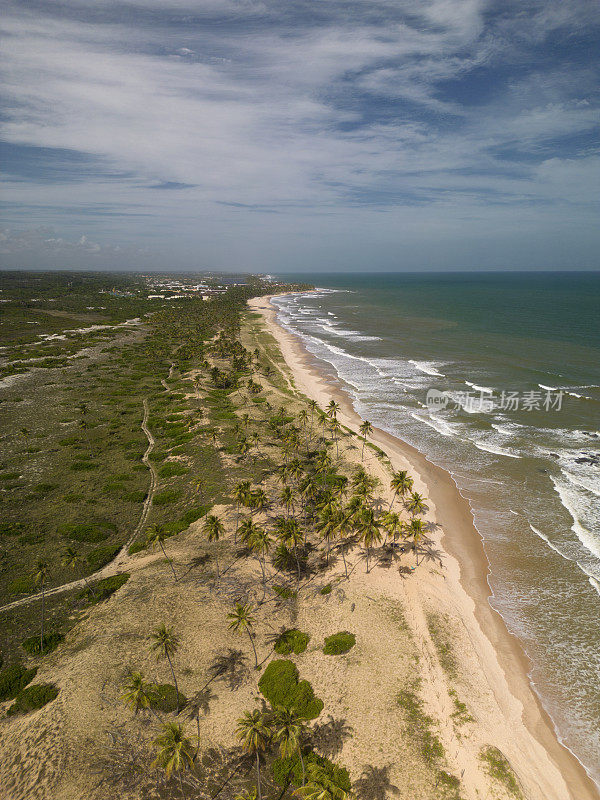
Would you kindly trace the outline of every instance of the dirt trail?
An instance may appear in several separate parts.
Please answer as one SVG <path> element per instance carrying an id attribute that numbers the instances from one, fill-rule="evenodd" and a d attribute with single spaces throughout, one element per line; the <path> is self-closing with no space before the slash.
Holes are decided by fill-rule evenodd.
<path id="1" fill-rule="evenodd" d="M 158 483 L 158 474 L 149 457 L 155 445 L 155 440 L 148 427 L 149 411 L 148 402 L 146 398 L 142 401 L 144 412 L 141 427 L 148 440 L 148 446 L 142 458 L 143 463 L 150 469 L 150 482 L 148 491 L 138 523 L 132 534 L 112 561 L 100 570 L 87 576 L 44 591 L 44 597 L 50 597 L 71 590 L 85 587 L 88 581 L 105 578 L 116 574 L 128 558 L 128 549 L 142 530 L 146 522 Z M 42 592 L 38 592 L 0 607 L 0 612 L 9 610 L 26 605 L 42 598 Z"/>

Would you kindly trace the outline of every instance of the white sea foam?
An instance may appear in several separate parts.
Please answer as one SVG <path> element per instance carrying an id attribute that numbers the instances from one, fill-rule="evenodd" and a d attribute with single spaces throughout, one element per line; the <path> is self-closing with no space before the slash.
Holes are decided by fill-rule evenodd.
<path id="1" fill-rule="evenodd" d="M 487 444 L 470 439 L 471 442 L 480 450 L 488 452 L 494 454 L 508 457 L 517 459 L 521 459 L 521 456 L 499 447 L 495 447 Z"/>
<path id="2" fill-rule="evenodd" d="M 561 472 L 567 479 L 571 483 L 577 487 L 583 489 L 600 498 L 600 479 L 593 475 L 588 475 L 579 473 L 575 474 L 567 469 L 562 468 Z"/>
<path id="3" fill-rule="evenodd" d="M 599 581 L 595 578 L 591 576 L 590 575 L 589 580 L 589 581 L 591 585 L 596 591 L 600 596 L 600 581 Z"/>
<path id="4" fill-rule="evenodd" d="M 582 519 L 590 510 L 589 499 L 585 490 L 576 490 L 574 486 L 556 477 L 551 476 L 551 480 L 564 508 L 568 511 L 573 521 L 571 528 L 583 546 L 591 553 L 598 558 L 600 558 L 600 538 L 587 528 Z"/>
<path id="5" fill-rule="evenodd" d="M 409 364 L 410 362 L 415 368 L 423 373 L 431 376 L 440 377 L 446 377 L 443 373 L 439 372 L 436 368 L 436 362 L 422 361 L 418 361 L 409 359 Z"/>
<path id="6" fill-rule="evenodd" d="M 530 523 L 529 522 L 529 526 L 533 533 L 543 540 L 550 548 L 564 559 L 570 561 L 574 560 L 568 556 L 564 553 L 550 541 L 546 534 L 545 534 Z"/>
<path id="7" fill-rule="evenodd" d="M 452 429 L 451 426 L 442 419 L 431 413 L 428 418 L 415 413 L 411 413 L 410 416 L 416 420 L 425 424 L 434 429 L 442 435 L 449 437 L 453 437 L 457 435 Z"/>
<path id="8" fill-rule="evenodd" d="M 466 385 L 472 387 L 474 390 L 479 392 L 492 394 L 494 391 L 492 388 L 480 386 L 474 383 L 468 381 L 464 381 Z"/>

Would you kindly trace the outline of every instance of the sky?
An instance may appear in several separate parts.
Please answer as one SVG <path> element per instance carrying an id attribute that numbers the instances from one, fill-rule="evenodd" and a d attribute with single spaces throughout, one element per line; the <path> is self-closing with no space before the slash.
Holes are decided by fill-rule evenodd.
<path id="1" fill-rule="evenodd" d="M 595 0 L 165 0 L 26 0 L 2 0 L 0 31 L 2 177 L 0 239 L 0 264 L 5 268 L 216 270 L 267 272 L 421 270 L 600 269 L 600 203 L 599 104 L 600 4 Z"/>

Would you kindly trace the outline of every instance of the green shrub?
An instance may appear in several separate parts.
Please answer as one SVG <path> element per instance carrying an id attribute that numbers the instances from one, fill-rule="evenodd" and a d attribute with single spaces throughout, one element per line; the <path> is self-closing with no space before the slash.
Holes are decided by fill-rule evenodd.
<path id="1" fill-rule="evenodd" d="M 320 593 L 322 595 L 326 595 L 330 594 L 332 590 L 332 586 L 331 584 L 327 584 L 327 585 L 321 588 Z"/>
<path id="2" fill-rule="evenodd" d="M 133 555 L 141 551 L 146 549 L 146 545 L 143 541 L 139 541 L 133 543 L 128 549 L 128 554 Z"/>
<path id="3" fill-rule="evenodd" d="M 14 595 L 19 594 L 25 594 L 33 592 L 35 585 L 34 579 L 30 576 L 21 576 L 12 580 L 8 584 L 8 589 L 9 593 Z"/>
<path id="4" fill-rule="evenodd" d="M 80 593 L 79 597 L 86 600 L 92 605 L 107 599 L 126 583 L 130 576 L 130 573 L 120 573 L 120 574 L 108 577 L 101 580 L 91 587 L 87 587 Z"/>
<path id="5" fill-rule="evenodd" d="M 120 549 L 120 545 L 108 545 L 95 548 L 87 555 L 87 561 L 93 571 L 96 571 L 111 561 L 116 556 Z"/>
<path id="6" fill-rule="evenodd" d="M 50 652 L 56 648 L 60 642 L 64 640 L 64 635 L 57 632 L 49 632 L 43 636 L 43 654 Z M 22 643 L 23 648 L 29 655 L 40 655 L 41 637 L 36 635 L 26 639 Z"/>
<path id="7" fill-rule="evenodd" d="M 347 769 L 337 765 L 312 750 L 304 756 L 304 767 L 305 771 L 312 765 L 317 765 L 335 787 L 346 792 L 351 792 L 351 782 Z M 302 785 L 303 776 L 302 763 L 298 755 L 291 758 L 278 758 L 273 764 L 273 774 L 275 782 L 282 788 L 287 787 L 291 784 L 298 787 Z"/>
<path id="8" fill-rule="evenodd" d="M 279 585 L 273 585 L 273 589 L 277 595 L 283 599 L 289 599 L 293 598 L 297 596 L 297 592 L 292 590 L 287 587 Z"/>
<path id="9" fill-rule="evenodd" d="M 76 541 L 94 543 L 105 540 L 112 533 L 118 532 L 117 526 L 107 521 L 102 520 L 88 523 L 63 523 L 56 528 L 58 533 Z"/>
<path id="10" fill-rule="evenodd" d="M 159 476 L 163 478 L 169 478 L 175 476 L 183 475 L 189 473 L 190 469 L 176 462 L 170 462 L 163 465 L 159 470 Z"/>
<path id="11" fill-rule="evenodd" d="M 126 501 L 136 503 L 143 503 L 146 499 L 147 495 L 147 491 L 143 490 L 133 490 L 135 491 L 123 492 L 123 499 Z"/>
<path id="12" fill-rule="evenodd" d="M 295 708 L 298 713 L 308 719 L 313 719 L 319 716 L 323 708 L 323 701 L 316 697 L 310 683 L 306 680 L 298 681 L 299 673 L 294 663 L 287 659 L 276 659 L 268 665 L 259 681 L 259 689 L 265 698 L 274 706 L 282 706 L 286 708 Z"/>
<path id="13" fill-rule="evenodd" d="M 156 686 L 156 695 L 152 697 L 150 704 L 153 709 L 161 711 L 165 713 L 170 713 L 177 710 L 177 695 L 175 687 L 170 684 L 160 684 Z M 179 691 L 179 705 L 180 711 L 187 703 L 187 698 Z"/>
<path id="14" fill-rule="evenodd" d="M 323 652 L 328 655 L 336 655 L 346 653 L 355 646 L 356 639 L 354 634 L 344 631 L 325 638 L 325 645 L 323 649 Z"/>
<path id="15" fill-rule="evenodd" d="M 299 629 L 290 629 L 283 632 L 275 642 L 274 651 L 280 655 L 287 655 L 291 653 L 300 654 L 305 651 L 310 639 L 309 634 L 301 632 Z"/>
<path id="16" fill-rule="evenodd" d="M 480 759 L 484 762 L 488 774 L 502 784 L 511 794 L 517 798 L 521 798 L 522 794 L 516 777 L 512 769 L 508 760 L 500 750 L 493 746 L 487 746 L 482 749 L 480 753 Z"/>
<path id="17" fill-rule="evenodd" d="M 153 504 L 159 506 L 175 503 L 183 494 L 181 490 L 177 489 L 163 489 L 155 494 L 153 498 Z"/>
<path id="18" fill-rule="evenodd" d="M 10 699 L 14 699 L 19 693 L 23 689 L 32 681 L 36 674 L 37 668 L 27 670 L 22 664 L 13 664 L 0 671 L 0 701 L 4 701 Z"/>
<path id="19" fill-rule="evenodd" d="M 53 684 L 41 684 L 29 686 L 21 691 L 17 696 L 14 703 L 7 711 L 7 716 L 13 716 L 19 714 L 24 714 L 39 709 L 56 698 L 59 692 L 58 688 Z"/>
<path id="20" fill-rule="evenodd" d="M 99 464 L 89 461 L 75 461 L 70 466 L 70 470 L 75 471 L 89 471 L 94 470 L 99 468 Z"/>
<path id="21" fill-rule="evenodd" d="M 194 522 L 205 515 L 211 508 L 211 505 L 199 505 L 191 508 L 187 511 L 180 517 L 180 521 L 184 524 L 186 528 Z"/>

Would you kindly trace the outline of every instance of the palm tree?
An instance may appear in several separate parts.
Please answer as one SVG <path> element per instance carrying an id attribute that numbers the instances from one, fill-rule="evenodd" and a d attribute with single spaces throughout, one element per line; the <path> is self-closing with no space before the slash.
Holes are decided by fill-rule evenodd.
<path id="1" fill-rule="evenodd" d="M 173 628 L 167 628 L 163 622 L 159 626 L 155 627 L 150 637 L 151 641 L 151 650 L 157 653 L 157 659 L 166 658 L 170 666 L 176 692 L 177 700 L 177 714 L 180 709 L 178 685 L 173 667 L 172 658 L 176 653 L 180 645 L 180 637 L 174 632 Z"/>
<path id="2" fill-rule="evenodd" d="M 243 717 L 238 720 L 236 734 L 237 738 L 241 741 L 243 749 L 256 758 L 257 780 L 258 800 L 262 800 L 260 773 L 260 754 L 265 751 L 272 734 L 267 718 L 258 709 L 251 712 L 245 712 Z"/>
<path id="3" fill-rule="evenodd" d="M 326 412 L 327 416 L 331 418 L 331 419 L 335 419 L 340 409 L 340 405 L 336 401 L 331 399 L 327 406 Z"/>
<path id="4" fill-rule="evenodd" d="M 369 573 L 369 562 L 370 548 L 381 540 L 380 524 L 376 518 L 374 510 L 369 507 L 364 507 L 358 520 L 358 530 L 366 550 L 366 557 L 367 561 L 366 568 L 366 572 Z"/>
<path id="5" fill-rule="evenodd" d="M 185 736 L 181 725 L 174 722 L 164 723 L 162 734 L 155 739 L 153 743 L 158 750 L 157 756 L 152 765 L 163 769 L 167 778 L 174 772 L 178 772 L 181 790 L 185 797 L 181 773 L 193 766 L 193 747 L 190 741 Z"/>
<path id="6" fill-rule="evenodd" d="M 256 553 L 262 570 L 263 586 L 265 585 L 266 579 L 265 565 L 266 557 L 270 549 L 272 541 L 268 533 L 262 528 L 256 526 L 254 532 L 251 536 L 249 541 L 252 551 Z"/>
<path id="7" fill-rule="evenodd" d="M 413 480 L 404 469 L 393 473 L 392 479 L 390 482 L 390 488 L 395 492 L 390 503 L 390 509 L 398 494 L 404 497 L 406 493 L 412 490 L 413 484 Z"/>
<path id="8" fill-rule="evenodd" d="M 423 521 L 419 518 L 413 517 L 406 527 L 407 534 L 412 537 L 414 550 L 416 555 L 416 564 L 418 567 L 418 550 L 417 548 L 418 544 L 425 535 L 425 529 Z"/>
<path id="9" fill-rule="evenodd" d="M 253 520 L 249 519 L 245 519 L 242 523 L 239 528 L 239 533 L 241 541 L 247 546 L 250 547 L 250 542 L 255 536 L 257 532 L 260 528 Z"/>
<path id="10" fill-rule="evenodd" d="M 260 511 L 264 511 L 269 505 L 269 499 L 267 495 L 263 489 L 260 488 L 250 493 L 251 509 L 255 512 Z"/>
<path id="11" fill-rule="evenodd" d="M 302 716 L 293 708 L 277 707 L 272 715 L 271 722 L 273 726 L 273 741 L 279 744 L 280 755 L 284 759 L 291 758 L 298 753 L 301 762 L 302 770 L 302 785 L 305 785 L 305 769 L 302 748 L 302 741 L 305 731 L 305 727 L 306 717 Z"/>
<path id="12" fill-rule="evenodd" d="M 283 488 L 280 495 L 280 499 L 286 510 L 286 513 L 289 518 L 291 508 L 293 510 L 294 505 L 293 501 L 296 495 L 294 491 L 291 487 L 286 485 Z"/>
<path id="13" fill-rule="evenodd" d="M 230 621 L 229 628 L 237 633 L 241 633 L 245 631 L 248 635 L 255 655 L 255 668 L 258 669 L 259 667 L 257 652 L 252 634 L 252 630 L 256 619 L 252 615 L 253 610 L 250 604 L 244 604 L 237 602 L 234 607 L 234 611 L 229 613 L 227 616 Z"/>
<path id="14" fill-rule="evenodd" d="M 319 513 L 319 520 L 317 526 L 317 530 L 321 537 L 325 539 L 327 544 L 326 557 L 326 563 L 329 564 L 330 546 L 330 541 L 335 535 L 339 525 L 339 518 L 340 508 L 338 503 L 334 500 L 331 500 L 323 505 Z"/>
<path id="15" fill-rule="evenodd" d="M 295 518 L 278 518 L 276 526 L 276 532 L 277 536 L 285 547 L 293 549 L 297 567 L 297 580 L 298 586 L 300 581 L 300 568 L 298 552 L 298 547 L 303 544 L 304 537 L 297 521 Z"/>
<path id="16" fill-rule="evenodd" d="M 352 800 L 355 796 L 353 793 L 339 787 L 319 765 L 314 763 L 309 763 L 308 768 L 308 780 L 306 784 L 294 790 L 293 794 L 305 800 Z"/>
<path id="17" fill-rule="evenodd" d="M 40 654 L 43 655 L 44 647 L 44 635 L 45 613 L 45 585 L 50 573 L 48 561 L 38 559 L 32 573 L 35 585 L 41 588 L 42 601 L 41 616 Z"/>
<path id="18" fill-rule="evenodd" d="M 167 556 L 164 545 L 164 541 L 167 537 L 163 530 L 157 525 L 153 525 L 150 529 L 147 536 L 147 544 L 151 546 L 153 551 L 154 551 L 158 545 L 161 549 L 166 560 L 169 564 L 173 573 L 174 579 L 177 582 L 177 576 L 171 559 Z"/>
<path id="19" fill-rule="evenodd" d="M 336 457 L 339 458 L 339 453 L 338 442 L 340 433 L 342 429 L 341 425 L 338 420 L 334 416 L 330 421 L 328 426 L 331 431 L 333 439 L 336 445 Z"/>
<path id="20" fill-rule="evenodd" d="M 224 534 L 225 528 L 218 516 L 210 514 L 206 517 L 203 527 L 203 532 L 206 533 L 209 542 L 218 542 L 220 537 Z M 217 585 L 219 581 L 219 570 L 218 553 L 215 551 L 215 557 L 217 572 Z"/>
<path id="21" fill-rule="evenodd" d="M 389 511 L 383 515 L 382 521 L 382 525 L 387 535 L 392 536 L 394 544 L 395 544 L 397 536 L 401 531 L 403 527 L 402 521 L 398 513 Z"/>
<path id="22" fill-rule="evenodd" d="M 83 559 L 77 550 L 71 546 L 67 546 L 63 551 L 62 558 L 62 564 L 67 567 L 73 570 L 81 570 L 83 563 Z M 89 583 L 84 575 L 82 575 L 85 584 L 91 594 L 95 596 L 95 593 L 92 587 Z"/>
<path id="23" fill-rule="evenodd" d="M 143 673 L 136 671 L 132 671 L 129 676 L 124 686 L 125 690 L 120 699 L 124 704 L 132 708 L 136 716 L 138 712 L 149 710 L 160 722 L 160 719 L 154 710 L 152 703 L 157 696 L 156 685 L 145 681 Z"/>
<path id="24" fill-rule="evenodd" d="M 411 492 L 410 498 L 406 505 L 407 508 L 413 517 L 419 514 L 423 514 L 427 510 L 426 499 L 421 495 L 417 492 Z"/>
<path id="25" fill-rule="evenodd" d="M 371 435 L 373 431 L 373 427 L 371 423 L 365 420 L 360 426 L 359 430 L 363 437 L 363 443 L 361 453 L 361 461 L 364 457 L 364 448 L 366 443 L 367 437 Z"/>
<path id="26" fill-rule="evenodd" d="M 316 401 L 312 399 L 308 401 L 308 405 L 311 411 L 311 420 L 310 435 L 312 441 L 314 412 L 318 410 L 318 405 Z"/>

